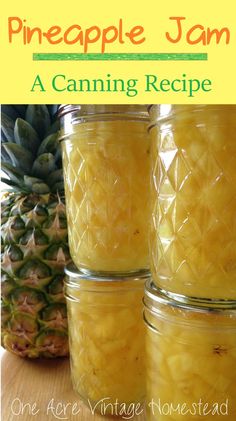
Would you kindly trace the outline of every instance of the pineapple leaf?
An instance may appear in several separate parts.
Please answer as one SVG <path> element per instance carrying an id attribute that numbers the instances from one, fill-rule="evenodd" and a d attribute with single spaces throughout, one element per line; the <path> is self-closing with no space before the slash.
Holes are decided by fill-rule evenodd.
<path id="1" fill-rule="evenodd" d="M 3 143 L 2 147 L 7 153 L 10 156 L 12 164 L 18 168 L 22 169 L 25 173 L 30 173 L 30 172 L 32 165 L 33 160 L 33 156 L 30 151 L 26 150 L 25 148 L 20 145 L 13 143 Z"/>
<path id="2" fill-rule="evenodd" d="M 3 147 L 3 143 L 1 146 L 1 158 L 2 162 L 6 162 L 11 164 L 12 162 L 10 157 L 7 152 Z"/>
<path id="3" fill-rule="evenodd" d="M 32 172 L 33 176 L 40 177 L 38 178 L 43 179 L 47 178 L 52 171 L 55 170 L 55 163 L 54 156 L 50 153 L 44 153 L 36 158 L 33 165 Z"/>
<path id="4" fill-rule="evenodd" d="M 14 107 L 16 110 L 19 117 L 20 114 L 20 117 L 24 119 L 26 110 L 26 105 L 23 105 L 15 104 Z"/>
<path id="5" fill-rule="evenodd" d="M 17 118 L 14 128 L 14 134 L 16 143 L 22 146 L 26 149 L 32 151 L 34 155 L 36 154 L 38 146 L 40 142 L 40 140 L 36 132 L 28 122 L 19 118 Z"/>
<path id="6" fill-rule="evenodd" d="M 58 182 L 54 184 L 51 190 L 54 194 L 55 193 L 63 191 L 64 187 L 64 182 L 62 181 L 60 182 Z"/>
<path id="7" fill-rule="evenodd" d="M 58 132 L 60 128 L 60 125 L 59 120 L 56 120 L 50 127 L 47 133 L 46 134 L 47 136 L 54 133 Z"/>
<path id="8" fill-rule="evenodd" d="M 56 115 L 58 110 L 58 105 L 56 104 L 52 104 L 54 105 L 49 105 L 47 106 L 50 114 L 51 116 L 52 121 L 53 121 Z"/>
<path id="9" fill-rule="evenodd" d="M 2 130 L 1 131 L 1 143 L 7 142 L 7 139 Z"/>
<path id="10" fill-rule="evenodd" d="M 15 182 L 7 178 L 3 177 L 1 177 L 1 182 L 10 186 L 14 186 L 17 184 Z"/>
<path id="11" fill-rule="evenodd" d="M 33 184 L 37 182 L 37 183 L 42 182 L 42 180 L 38 178 L 34 177 L 32 177 L 25 175 L 24 178 L 24 184 L 31 189 L 32 189 Z"/>
<path id="12" fill-rule="evenodd" d="M 7 115 L 2 112 L 1 115 L 1 128 L 6 140 L 12 142 L 12 141 L 14 138 L 14 120 L 13 120 Z"/>
<path id="13" fill-rule="evenodd" d="M 50 190 L 47 184 L 43 183 L 41 179 L 34 177 L 24 176 L 24 182 L 26 186 L 30 188 L 30 190 L 36 193 L 41 194 L 45 194 L 50 192 Z"/>
<path id="14" fill-rule="evenodd" d="M 1 182 L 11 187 L 12 188 L 11 191 L 14 190 L 14 191 L 18 191 L 22 192 L 27 193 L 30 191 L 23 187 L 22 186 L 21 184 L 19 185 L 15 182 L 6 178 L 2 177 L 1 178 Z M 8 191 L 8 189 L 4 189 L 4 190 L 2 188 L 2 192 L 3 191 Z"/>
<path id="15" fill-rule="evenodd" d="M 45 194 L 50 193 L 50 189 L 47 184 L 46 184 L 42 182 L 38 183 L 34 183 L 32 187 L 32 191 L 38 194 Z"/>
<path id="16" fill-rule="evenodd" d="M 36 131 L 40 137 L 41 138 L 43 138 L 48 131 L 51 123 L 50 116 L 48 109 L 46 105 L 28 105 L 26 112 L 26 120 Z"/>
<path id="17" fill-rule="evenodd" d="M 1 166 L 2 171 L 13 181 L 20 185 L 21 183 L 22 185 L 23 174 L 24 176 L 23 171 L 20 170 L 16 168 L 12 165 L 8 163 L 4 162 L 3 162 Z"/>
<path id="18" fill-rule="evenodd" d="M 16 111 L 13 105 L 1 105 L 1 112 L 8 116 L 10 118 L 14 121 L 15 121 L 18 116 Z"/>
<path id="19" fill-rule="evenodd" d="M 60 145 L 59 146 L 55 154 L 55 161 L 56 163 L 61 162 L 62 158 L 62 153 Z"/>
<path id="20" fill-rule="evenodd" d="M 53 186 L 55 183 L 63 181 L 63 171 L 62 169 L 58 169 L 54 171 L 50 174 L 50 177 L 46 180 L 49 186 Z"/>
<path id="21" fill-rule="evenodd" d="M 46 137 L 42 142 L 38 150 L 37 154 L 38 156 L 44 153 L 50 152 L 54 154 L 56 151 L 59 144 L 59 143 L 57 140 L 57 134 L 54 133 Z"/>

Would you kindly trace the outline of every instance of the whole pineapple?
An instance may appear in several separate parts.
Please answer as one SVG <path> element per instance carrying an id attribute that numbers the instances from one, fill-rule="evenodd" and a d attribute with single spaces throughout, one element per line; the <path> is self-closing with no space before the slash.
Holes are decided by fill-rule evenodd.
<path id="1" fill-rule="evenodd" d="M 15 106 L 2 106 L 2 118 L 1 122 L 2 136 L 1 154 L 2 160 L 2 170 L 7 176 L 1 180 L 9 186 L 3 198 L 1 211 L 2 259 L 2 345 L 8 350 L 20 356 L 33 358 L 40 357 L 54 357 L 68 355 L 67 319 L 65 302 L 63 292 L 64 266 L 70 259 L 67 241 L 67 228 L 65 212 L 63 179 L 60 147 L 58 139 L 58 129 L 57 122 L 52 123 L 56 107 L 43 105 Z"/>

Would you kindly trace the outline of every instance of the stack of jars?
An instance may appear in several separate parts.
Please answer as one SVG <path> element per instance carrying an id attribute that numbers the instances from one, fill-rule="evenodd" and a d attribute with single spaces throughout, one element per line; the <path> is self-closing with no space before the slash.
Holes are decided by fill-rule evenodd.
<path id="1" fill-rule="evenodd" d="M 147 281 L 145 293 L 145 318 L 147 330 L 146 346 L 147 350 L 147 421 L 164 421 L 212 419 L 235 421 L 236 417 L 236 105 L 155 105 L 150 107 L 150 119 L 152 174 L 152 205 L 150 250 L 152 281 Z"/>
<path id="2" fill-rule="evenodd" d="M 60 108 L 62 146 L 70 252 L 74 263 L 66 269 L 67 275 L 66 293 L 68 308 L 72 381 L 75 389 L 89 406 L 101 413 L 128 416 L 127 410 L 130 404 L 136 404 L 137 414 L 146 396 L 146 421 L 164 421 L 212 419 L 235 421 L 236 417 L 236 151 L 236 105 L 154 105 L 149 108 L 150 123 L 145 105 L 67 105 Z M 142 298 L 144 293 L 144 324 L 142 320 Z M 146 357 L 143 350 L 146 324 Z M 152 280 L 148 274 L 150 260 Z M 151 139 L 147 133 L 148 125 Z M 150 245 L 148 254 L 148 237 Z"/>
<path id="3" fill-rule="evenodd" d="M 142 318 L 142 301 L 145 283 L 149 278 L 148 230 L 150 210 L 150 142 L 148 132 L 148 113 L 146 107 L 141 105 L 66 105 L 60 107 L 62 152 L 65 188 L 70 253 L 74 263 L 67 268 L 66 296 L 68 312 L 72 379 L 74 388 L 90 408 L 104 414 L 120 415 L 132 402 L 141 407 L 145 397 L 144 346 L 144 324 Z"/>

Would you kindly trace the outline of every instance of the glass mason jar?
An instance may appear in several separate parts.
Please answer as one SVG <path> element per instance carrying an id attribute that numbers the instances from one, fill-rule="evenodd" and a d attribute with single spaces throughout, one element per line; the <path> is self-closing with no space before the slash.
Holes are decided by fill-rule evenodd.
<path id="1" fill-rule="evenodd" d="M 66 269 L 67 278 L 65 292 L 67 301 L 72 382 L 74 389 L 88 406 L 94 408 L 103 415 L 109 414 L 118 415 L 122 407 L 134 404 L 141 407 L 145 396 L 144 361 L 144 326 L 142 314 L 142 300 L 144 293 L 144 284 L 149 276 L 149 272 L 145 271 L 125 277 L 115 277 L 111 278 L 105 277 L 92 277 L 84 274 L 71 266 Z M 103 404 L 107 406 L 104 414 Z"/>
<path id="2" fill-rule="evenodd" d="M 144 314 L 146 325 L 146 367 L 147 399 L 146 403 L 147 421 L 208 420 L 220 420 L 235 421 L 236 415 L 236 302 L 219 302 L 214 306 L 206 307 L 203 302 L 194 302 L 182 303 L 169 298 L 159 291 L 152 282 L 147 282 L 144 301 L 145 307 Z"/>
<path id="3" fill-rule="evenodd" d="M 211 299 L 236 299 L 236 110 L 236 105 L 155 105 L 150 107 L 151 156 L 153 177 L 151 192 L 152 201 L 151 244 L 151 268 L 153 279 L 157 286 L 181 299 L 181 295 Z"/>
<path id="4" fill-rule="evenodd" d="M 60 108 L 63 163 L 70 253 L 74 262 L 80 270 L 94 272 L 120 272 L 135 271 L 149 267 L 148 250 L 149 201 L 150 183 L 150 142 L 148 132 L 148 114 L 145 106 L 141 105 L 67 105 Z"/>

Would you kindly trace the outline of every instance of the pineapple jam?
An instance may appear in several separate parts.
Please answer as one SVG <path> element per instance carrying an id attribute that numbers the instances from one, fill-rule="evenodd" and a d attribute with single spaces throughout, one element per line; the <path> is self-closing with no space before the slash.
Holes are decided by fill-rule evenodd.
<path id="1" fill-rule="evenodd" d="M 113 414 L 114 407 L 133 404 L 141 406 L 144 400 L 145 394 L 144 363 L 144 331 L 145 327 L 142 318 L 142 300 L 144 292 L 144 283 L 148 278 L 148 272 L 139 273 L 125 278 L 94 278 L 86 276 L 73 268 L 66 269 L 67 276 L 66 291 L 69 329 L 69 339 L 71 363 L 71 374 L 74 389 L 88 406 L 95 408 L 96 412 L 101 412 L 102 401 L 106 403 L 107 409 L 106 414 Z"/>
<path id="2" fill-rule="evenodd" d="M 152 199 L 151 242 L 151 267 L 154 283 L 167 292 L 192 297 L 219 299 L 236 299 L 236 136 L 236 105 L 155 105 L 150 108 L 151 124 L 150 128 L 151 136 L 151 153 L 153 178 L 151 192 Z"/>
<path id="3" fill-rule="evenodd" d="M 235 301 L 226 308 L 219 302 L 219 308 L 208 308 L 203 305 L 193 306 L 183 303 L 171 301 L 168 297 L 159 293 L 153 283 L 147 282 L 144 301 L 145 305 L 144 313 L 146 324 L 146 371 L 147 397 L 146 409 L 147 421 L 206 420 L 219 420 L 236 421 L 236 305 Z"/>
<path id="4" fill-rule="evenodd" d="M 145 107 L 140 105 L 130 106 L 126 105 L 94 106 L 79 106 L 73 111 L 61 110 L 63 118 L 62 139 L 63 162 L 68 226 L 69 245 L 71 256 L 78 269 L 86 269 L 93 272 L 122 272 L 135 271 L 149 267 L 148 244 L 148 228 L 150 217 L 149 189 L 150 181 L 150 143 L 147 131 L 147 113 Z"/>

